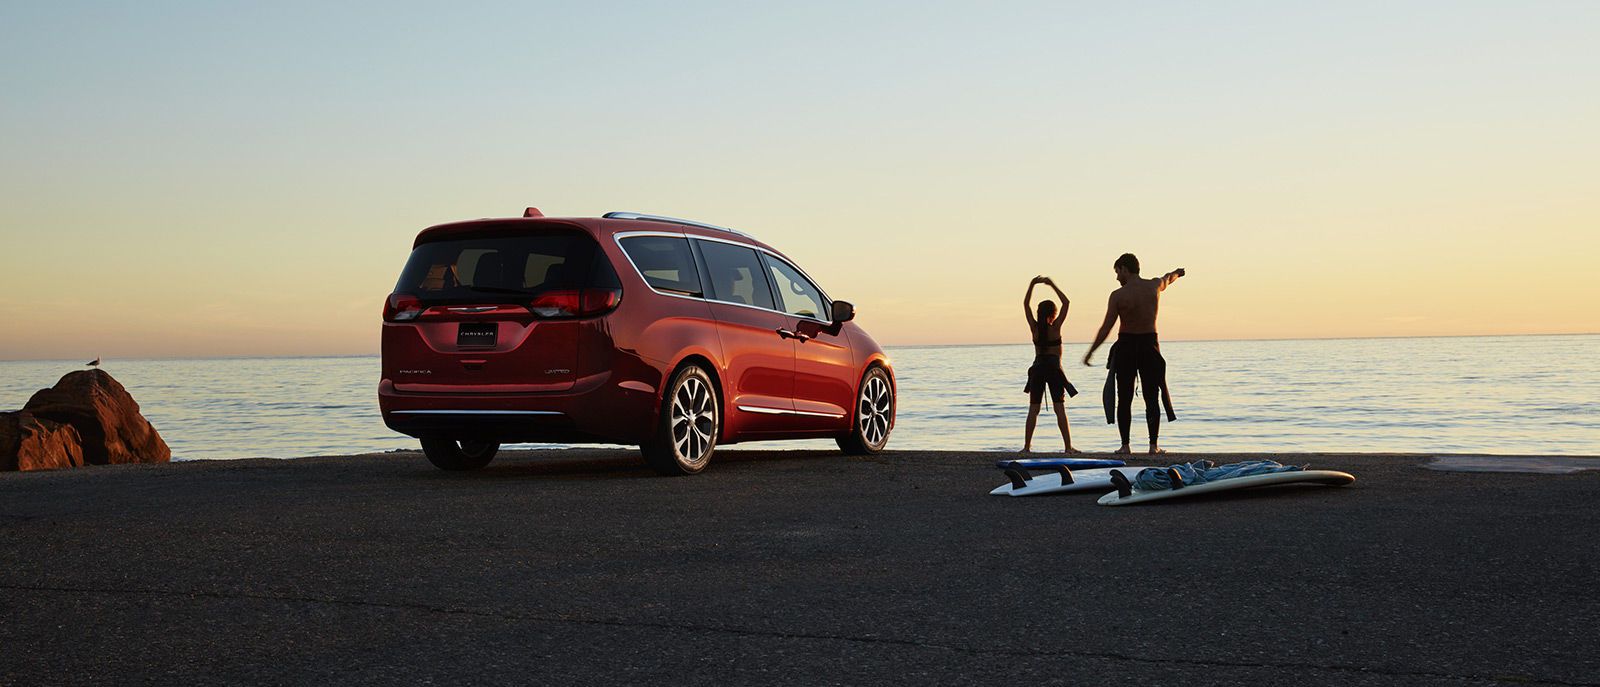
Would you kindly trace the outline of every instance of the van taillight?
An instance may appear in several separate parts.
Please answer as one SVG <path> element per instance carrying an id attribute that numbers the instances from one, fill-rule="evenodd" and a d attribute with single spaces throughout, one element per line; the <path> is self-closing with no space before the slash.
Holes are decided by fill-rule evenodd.
<path id="1" fill-rule="evenodd" d="M 529 307 L 530 311 L 537 316 L 549 318 L 560 317 L 585 317 L 599 315 L 614 309 L 620 304 L 622 293 L 621 289 L 575 289 L 551 291 L 542 294 L 532 301 Z"/>
<path id="2" fill-rule="evenodd" d="M 403 294 L 391 294 L 385 304 L 383 315 L 385 321 L 394 322 L 404 322 L 416 320 L 423 311 L 421 300 L 415 296 Z"/>
<path id="3" fill-rule="evenodd" d="M 622 293 L 621 289 L 602 289 L 594 288 L 581 290 L 580 315 L 595 315 L 611 311 L 620 304 Z"/>

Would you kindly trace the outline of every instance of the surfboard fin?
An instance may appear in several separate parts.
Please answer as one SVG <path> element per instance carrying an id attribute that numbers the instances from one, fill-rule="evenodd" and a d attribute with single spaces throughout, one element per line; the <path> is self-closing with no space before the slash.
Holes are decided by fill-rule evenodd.
<path id="1" fill-rule="evenodd" d="M 1060 475 L 1060 480 L 1062 485 L 1066 485 L 1074 483 L 1074 480 L 1072 472 L 1070 468 L 1066 466 L 1056 466 L 1056 470 Z"/>
<path id="2" fill-rule="evenodd" d="M 1110 473 L 1110 479 L 1118 494 L 1118 498 L 1126 498 L 1132 495 L 1131 484 L 1125 475 L 1119 470 L 1112 470 Z"/>
<path id="3" fill-rule="evenodd" d="M 1018 468 L 1014 469 L 1008 469 L 1004 471 L 1011 483 L 1013 490 L 1021 489 L 1026 487 L 1028 482 L 1033 477 L 1025 470 Z"/>
<path id="4" fill-rule="evenodd" d="M 1170 489 L 1175 490 L 1181 489 L 1186 486 L 1180 474 L 1173 468 L 1168 467 L 1166 471 L 1171 484 Z"/>

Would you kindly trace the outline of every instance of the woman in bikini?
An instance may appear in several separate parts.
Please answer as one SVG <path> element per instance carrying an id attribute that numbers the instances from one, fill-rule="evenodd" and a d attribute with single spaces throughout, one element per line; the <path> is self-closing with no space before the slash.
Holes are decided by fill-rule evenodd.
<path id="1" fill-rule="evenodd" d="M 1066 395 L 1077 393 L 1065 376 L 1061 363 L 1061 329 L 1071 302 L 1049 277 L 1037 276 L 1029 283 L 1024 302 L 1024 309 L 1035 351 L 1035 359 L 1028 372 L 1028 382 L 1025 388 L 1030 402 L 1026 425 L 1025 444 L 1021 452 L 1029 453 L 1043 397 L 1048 388 L 1058 423 L 1067 454 L 1079 453 L 1072 445 L 1069 425 L 1064 406 Z M 1031 302 L 1034 287 L 1041 283 L 1049 286 L 1063 303 L 1058 317 L 1055 302 L 1047 300 L 1039 302 L 1036 312 Z"/>

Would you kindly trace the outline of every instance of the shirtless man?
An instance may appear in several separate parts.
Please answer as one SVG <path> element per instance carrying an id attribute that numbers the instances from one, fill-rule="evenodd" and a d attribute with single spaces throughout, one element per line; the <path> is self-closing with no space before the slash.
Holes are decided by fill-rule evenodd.
<path id="1" fill-rule="evenodd" d="M 1135 375 L 1141 379 L 1145 403 L 1150 455 L 1164 453 L 1158 443 L 1160 419 L 1160 400 L 1165 380 L 1165 362 L 1159 351 L 1156 324 L 1160 293 L 1186 273 L 1182 267 L 1155 279 L 1140 278 L 1138 259 L 1132 253 L 1120 256 L 1114 263 L 1116 278 L 1123 285 L 1111 293 L 1105 319 L 1082 362 L 1087 366 L 1093 353 L 1107 338 L 1113 325 L 1120 317 L 1121 323 L 1118 339 L 1112 348 L 1111 368 L 1115 376 L 1117 400 L 1117 420 L 1122 444 L 1117 454 L 1131 453 L 1129 437 L 1132 419 L 1132 397 Z"/>

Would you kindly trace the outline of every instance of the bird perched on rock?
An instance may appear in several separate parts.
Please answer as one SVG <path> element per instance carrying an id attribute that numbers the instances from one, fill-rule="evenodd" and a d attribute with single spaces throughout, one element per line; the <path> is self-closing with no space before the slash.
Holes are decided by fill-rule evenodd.
<path id="1" fill-rule="evenodd" d="M 87 366 L 92 367 L 96 367 L 100 366 L 102 358 L 98 357 L 92 361 L 85 364 Z"/>

